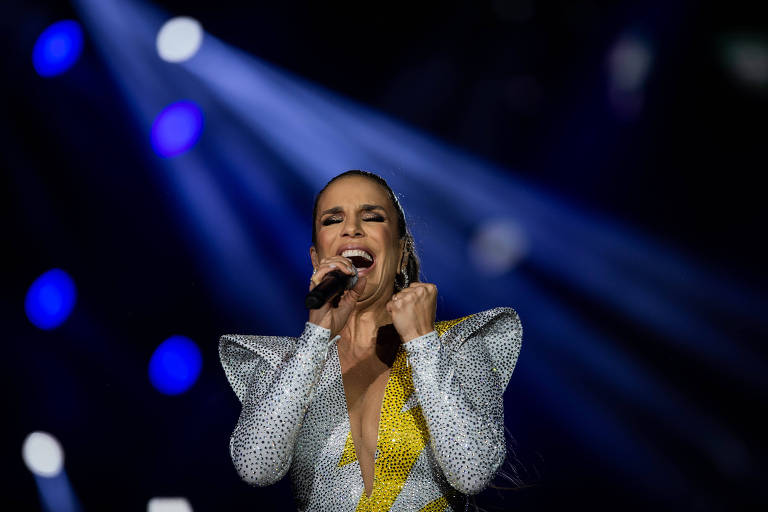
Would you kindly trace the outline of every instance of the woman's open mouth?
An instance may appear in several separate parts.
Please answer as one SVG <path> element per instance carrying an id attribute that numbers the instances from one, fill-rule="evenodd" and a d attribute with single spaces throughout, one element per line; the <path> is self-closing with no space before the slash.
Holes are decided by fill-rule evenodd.
<path id="1" fill-rule="evenodd" d="M 356 268 L 358 272 L 358 275 L 366 275 L 375 264 L 375 259 L 372 254 L 365 250 L 361 249 L 346 249 L 340 255 L 349 259 Z"/>

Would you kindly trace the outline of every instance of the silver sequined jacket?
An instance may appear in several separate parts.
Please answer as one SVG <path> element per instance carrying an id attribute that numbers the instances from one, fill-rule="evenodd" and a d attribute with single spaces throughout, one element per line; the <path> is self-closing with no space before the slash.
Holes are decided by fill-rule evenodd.
<path id="1" fill-rule="evenodd" d="M 372 495 L 366 495 L 351 433 L 335 338 L 330 340 L 330 331 L 308 322 L 300 338 L 225 334 L 219 341 L 220 357 L 225 373 L 243 408 L 230 441 L 230 454 L 238 473 L 247 483 L 262 486 L 278 482 L 290 468 L 293 488 L 299 510 L 324 511 L 420 511 L 465 510 L 466 494 L 478 493 L 488 485 L 506 455 L 502 395 L 514 369 L 521 346 L 522 328 L 518 315 L 512 308 L 497 308 L 447 322 L 436 322 L 434 331 L 403 344 L 397 354 L 385 390 L 380 418 Z"/>

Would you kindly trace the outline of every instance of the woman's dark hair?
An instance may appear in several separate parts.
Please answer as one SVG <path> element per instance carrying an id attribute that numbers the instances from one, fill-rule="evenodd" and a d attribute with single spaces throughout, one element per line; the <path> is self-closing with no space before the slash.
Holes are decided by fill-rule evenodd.
<path id="1" fill-rule="evenodd" d="M 414 239 L 408 227 L 405 217 L 404 211 L 396 195 L 384 179 L 378 175 L 368 171 L 358 170 L 349 170 L 338 175 L 329 180 L 326 184 L 318 193 L 314 201 L 312 223 L 312 242 L 315 247 L 317 243 L 316 232 L 316 218 L 319 199 L 323 192 L 333 183 L 342 178 L 350 176 L 358 176 L 367 178 L 372 180 L 381 186 L 386 190 L 388 195 L 397 214 L 398 220 L 397 224 L 398 228 L 399 238 L 405 240 L 406 259 L 405 270 L 409 282 L 419 282 L 420 262 L 415 249 Z M 395 278 L 395 292 L 402 290 L 405 279 L 399 268 Z"/>

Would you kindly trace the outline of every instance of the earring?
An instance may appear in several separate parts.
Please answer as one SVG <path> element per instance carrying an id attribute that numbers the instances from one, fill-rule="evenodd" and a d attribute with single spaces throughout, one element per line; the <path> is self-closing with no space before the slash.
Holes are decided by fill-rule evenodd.
<path id="1" fill-rule="evenodd" d="M 405 260 L 401 268 L 401 272 L 400 272 L 403 277 L 403 285 L 401 289 L 406 289 L 409 285 L 409 279 L 407 271 L 407 263 L 408 253 L 410 253 L 410 240 L 406 240 L 406 250 L 409 252 L 404 256 Z"/>

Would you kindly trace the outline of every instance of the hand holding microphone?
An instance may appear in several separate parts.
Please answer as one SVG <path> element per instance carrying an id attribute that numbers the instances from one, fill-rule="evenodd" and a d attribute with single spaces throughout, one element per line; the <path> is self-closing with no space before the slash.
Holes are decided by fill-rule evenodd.
<path id="1" fill-rule="evenodd" d="M 310 290 L 305 299 L 305 306 L 309 309 L 318 309 L 323 306 L 326 302 L 331 302 L 346 290 L 354 288 L 358 280 L 357 269 L 354 274 L 350 275 L 339 270 L 333 270 L 326 274 L 322 281 Z"/>
<path id="2" fill-rule="evenodd" d="M 365 288 L 366 278 L 357 276 L 357 270 L 349 259 L 339 256 L 334 256 L 322 260 L 311 280 L 309 291 L 304 304 L 310 309 L 309 321 L 322 327 L 330 329 L 333 337 L 342 329 L 355 306 L 358 298 Z M 342 297 L 334 308 L 334 299 L 340 296 Z"/>

